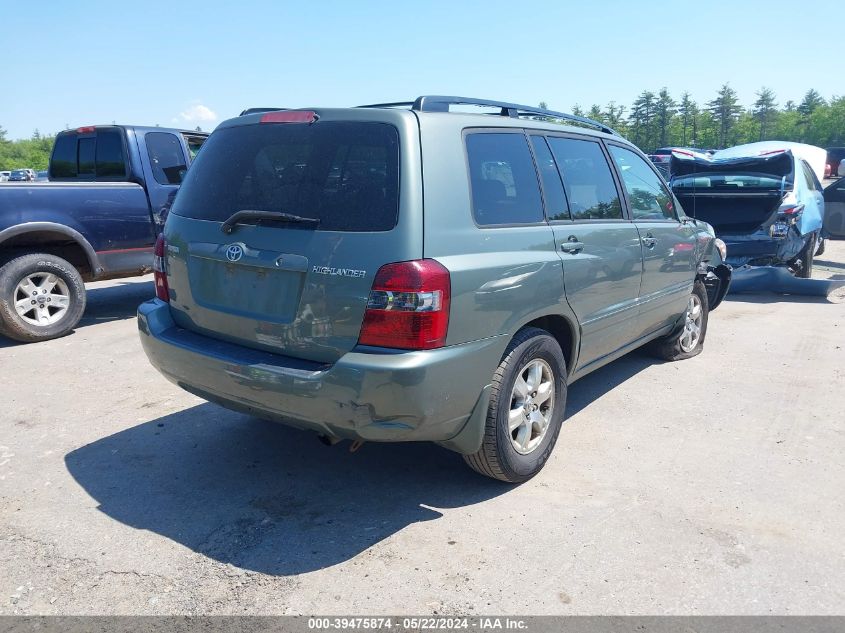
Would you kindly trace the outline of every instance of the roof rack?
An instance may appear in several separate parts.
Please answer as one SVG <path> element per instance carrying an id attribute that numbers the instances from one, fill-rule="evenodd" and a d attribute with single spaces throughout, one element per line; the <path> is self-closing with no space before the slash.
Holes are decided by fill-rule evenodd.
<path id="1" fill-rule="evenodd" d="M 496 108 L 500 109 L 500 115 L 515 118 L 530 116 L 539 116 L 575 122 L 591 127 L 596 128 L 605 133 L 619 136 L 619 133 L 612 128 L 598 121 L 584 117 L 530 106 L 492 100 L 454 96 L 427 95 L 418 97 L 414 102 L 397 102 L 357 106 L 364 108 L 409 107 L 413 110 L 428 112 L 449 112 L 452 105 L 469 105 Z"/>

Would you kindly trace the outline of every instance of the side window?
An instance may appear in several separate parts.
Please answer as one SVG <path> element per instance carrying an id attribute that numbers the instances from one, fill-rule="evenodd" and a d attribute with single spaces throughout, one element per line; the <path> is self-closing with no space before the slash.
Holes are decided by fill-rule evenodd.
<path id="1" fill-rule="evenodd" d="M 95 172 L 95 153 L 96 137 L 78 138 L 78 176 L 93 176 Z"/>
<path id="2" fill-rule="evenodd" d="M 200 149 L 204 143 L 207 137 L 201 136 L 188 136 L 184 136 L 188 149 L 191 162 L 195 159 Z"/>
<path id="3" fill-rule="evenodd" d="M 50 164 L 50 177 L 54 179 L 71 179 L 77 177 L 77 138 L 76 134 L 60 134 L 56 140 Z"/>
<path id="4" fill-rule="evenodd" d="M 116 129 L 102 129 L 97 131 L 96 150 L 96 179 L 114 180 L 126 178 L 126 166 L 122 136 L 122 132 Z"/>
<path id="5" fill-rule="evenodd" d="M 642 158 L 633 151 L 614 145 L 609 145 L 610 152 L 627 192 L 632 214 L 634 220 L 677 220 L 672 196 L 657 174 Z"/>
<path id="6" fill-rule="evenodd" d="M 816 186 L 816 178 L 814 173 L 811 168 L 806 161 L 801 160 L 801 164 L 808 189 L 811 191 L 818 189 Z"/>
<path id="7" fill-rule="evenodd" d="M 559 173 L 553 157 L 543 136 L 531 136 L 532 143 L 539 170 L 541 175 L 545 197 L 547 219 L 552 220 L 567 220 L 571 219 L 568 205 Z"/>
<path id="8" fill-rule="evenodd" d="M 180 141 L 174 134 L 162 132 L 150 132 L 145 135 L 145 140 L 154 178 L 159 184 L 166 185 L 180 184 L 187 170 L 185 159 Z"/>
<path id="9" fill-rule="evenodd" d="M 538 180 L 532 157 L 525 136 L 520 133 L 473 133 L 466 136 L 466 145 L 468 155 L 473 211 L 476 222 L 481 225 L 521 224 L 542 222 L 544 218 Z"/>
<path id="10" fill-rule="evenodd" d="M 615 185 L 610 168 L 599 144 L 593 141 L 555 137 L 548 137 L 549 144 L 565 184 L 572 220 L 597 219 L 622 219 L 622 210 L 618 192 Z"/>

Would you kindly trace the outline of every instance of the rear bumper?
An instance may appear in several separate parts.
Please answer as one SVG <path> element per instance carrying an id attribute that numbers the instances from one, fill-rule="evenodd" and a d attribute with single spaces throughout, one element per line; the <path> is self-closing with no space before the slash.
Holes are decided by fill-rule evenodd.
<path id="1" fill-rule="evenodd" d="M 800 235 L 795 227 L 790 227 L 786 237 L 777 239 L 770 237 L 767 232 L 759 231 L 753 234 L 723 235 L 718 236 L 727 244 L 727 255 L 726 262 L 735 268 L 747 265 L 783 265 L 795 258 L 809 239 L 810 235 Z"/>
<path id="2" fill-rule="evenodd" d="M 189 392 L 228 408 L 300 428 L 342 438 L 375 441 L 435 441 L 462 452 L 473 452 L 480 443 L 486 413 L 488 386 L 508 342 L 500 336 L 434 350 L 395 353 L 349 352 L 332 365 L 303 361 L 216 340 L 176 326 L 165 303 L 155 298 L 138 307 L 138 325 L 142 346 L 151 363 L 168 379 Z"/>

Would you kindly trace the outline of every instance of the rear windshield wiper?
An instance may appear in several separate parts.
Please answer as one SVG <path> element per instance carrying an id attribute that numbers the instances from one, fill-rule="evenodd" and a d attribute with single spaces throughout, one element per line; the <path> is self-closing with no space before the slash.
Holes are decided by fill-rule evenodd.
<path id="1" fill-rule="evenodd" d="M 220 227 L 222 232 L 226 234 L 233 232 L 236 224 L 251 220 L 258 222 L 263 221 L 270 221 L 296 223 L 319 224 L 320 220 L 316 218 L 311 218 L 287 213 L 279 211 L 270 211 L 246 209 L 235 212 Z"/>

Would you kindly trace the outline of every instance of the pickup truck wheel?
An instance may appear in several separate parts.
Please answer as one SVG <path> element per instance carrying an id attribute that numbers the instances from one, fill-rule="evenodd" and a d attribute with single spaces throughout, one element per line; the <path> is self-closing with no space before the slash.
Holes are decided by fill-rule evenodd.
<path id="1" fill-rule="evenodd" d="M 674 361 L 687 359 L 696 356 L 702 351 L 706 334 L 709 314 L 709 306 L 706 288 L 701 280 L 696 280 L 686 308 L 680 328 L 667 337 L 658 339 L 651 343 L 651 350 L 657 357 L 667 361 Z"/>
<path id="2" fill-rule="evenodd" d="M 557 341 L 545 331 L 537 328 L 526 328 L 518 332 L 507 348 L 503 358 L 493 377 L 491 395 L 482 446 L 475 454 L 463 456 L 468 465 L 481 474 L 510 483 L 524 482 L 538 473 L 547 461 L 556 442 L 564 414 L 567 392 L 565 359 Z"/>
<path id="3" fill-rule="evenodd" d="M 70 332 L 77 325 L 85 310 L 86 298 L 84 283 L 78 271 L 66 260 L 50 254 L 27 254 L 10 260 L 0 267 L 0 333 L 21 342 L 35 342 L 60 337 Z"/>

